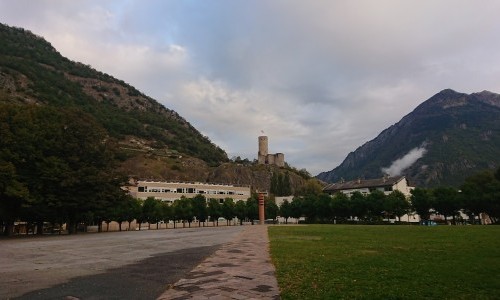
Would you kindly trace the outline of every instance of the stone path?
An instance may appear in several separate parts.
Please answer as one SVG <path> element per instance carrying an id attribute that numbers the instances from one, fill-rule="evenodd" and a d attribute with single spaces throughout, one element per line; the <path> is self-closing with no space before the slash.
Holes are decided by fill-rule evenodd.
<path id="1" fill-rule="evenodd" d="M 269 242 L 267 232 L 267 226 L 263 225 L 248 226 L 232 241 L 225 244 L 210 257 L 200 264 L 183 278 L 173 285 L 160 296 L 158 300 L 208 299 L 212 300 L 235 299 L 239 300 L 252 299 L 280 299 L 278 285 L 275 276 L 275 269 L 271 262 L 269 252 Z"/>

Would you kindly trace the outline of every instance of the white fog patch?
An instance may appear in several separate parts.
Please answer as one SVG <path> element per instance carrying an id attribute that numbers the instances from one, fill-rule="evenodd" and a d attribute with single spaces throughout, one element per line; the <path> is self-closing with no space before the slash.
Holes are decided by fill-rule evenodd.
<path id="1" fill-rule="evenodd" d="M 424 156 L 427 151 L 424 146 L 420 147 L 417 147 L 411 150 L 404 156 L 392 162 L 390 166 L 386 168 L 382 168 L 382 172 L 391 176 L 396 176 L 401 175 L 402 171 L 406 169 L 415 163 L 419 159 Z"/>

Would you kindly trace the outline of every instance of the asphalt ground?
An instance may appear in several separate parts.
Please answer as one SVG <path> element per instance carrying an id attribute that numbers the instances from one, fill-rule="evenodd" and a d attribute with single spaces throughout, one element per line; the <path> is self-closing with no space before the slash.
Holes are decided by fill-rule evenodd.
<path id="1" fill-rule="evenodd" d="M 217 250 L 221 245 L 230 241 L 242 230 L 244 226 L 177 229 L 85 234 L 66 236 L 52 236 L 6 239 L 0 240 L 0 299 L 155 299 L 165 290 Z"/>

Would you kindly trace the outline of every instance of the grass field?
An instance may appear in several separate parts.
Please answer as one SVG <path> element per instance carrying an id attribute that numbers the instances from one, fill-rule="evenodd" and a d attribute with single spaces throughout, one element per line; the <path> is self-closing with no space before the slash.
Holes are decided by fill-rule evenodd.
<path id="1" fill-rule="evenodd" d="M 276 267 L 278 282 L 282 292 L 282 299 L 500 299 L 500 226 L 439 226 L 433 227 L 415 226 L 308 225 L 306 226 L 279 226 L 269 227 L 272 260 Z"/>

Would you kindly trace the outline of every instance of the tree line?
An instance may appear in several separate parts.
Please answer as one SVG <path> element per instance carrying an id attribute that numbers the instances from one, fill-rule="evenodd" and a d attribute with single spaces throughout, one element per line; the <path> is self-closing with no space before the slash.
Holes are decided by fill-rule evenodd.
<path id="1" fill-rule="evenodd" d="M 205 213 L 213 220 L 217 216 L 228 217 L 232 214 L 242 220 L 257 219 L 257 201 L 254 195 L 245 203 L 245 211 L 240 200 L 233 207 L 228 200 L 226 210 L 218 209 L 213 200 L 205 200 L 206 206 L 192 200 L 179 199 L 169 208 L 158 209 L 159 204 L 150 205 L 151 199 L 143 204 L 140 214 L 127 206 L 137 207 L 137 200 L 131 199 L 121 187 L 127 180 L 115 172 L 115 142 L 101 125 L 90 115 L 77 108 L 56 108 L 49 106 L 0 104 L 0 226 L 4 234 L 12 234 L 15 221 L 23 221 L 36 225 L 38 233 L 43 232 L 44 223 L 67 224 L 68 233 L 76 232 L 77 224 L 101 224 L 107 222 L 135 219 L 152 223 L 157 220 L 183 220 L 188 223 L 193 220 L 206 220 Z M 456 216 L 459 210 L 473 217 L 486 212 L 496 223 L 500 214 L 500 170 L 486 171 L 467 178 L 458 191 L 450 188 L 418 189 L 413 190 L 409 203 L 397 191 L 387 196 L 377 191 L 366 196 L 355 192 L 350 198 L 341 194 L 331 197 L 321 192 L 321 187 L 311 179 L 305 183 L 291 203 L 286 201 L 279 210 L 272 200 L 266 200 L 266 218 L 273 219 L 278 215 L 285 217 L 306 217 L 309 222 L 342 222 L 354 217 L 367 222 L 376 222 L 385 217 L 399 217 L 408 212 L 416 212 L 425 220 L 432 211 L 450 217 Z M 273 176 L 271 187 L 275 194 L 289 194 L 289 177 L 285 174 Z"/>
<path id="2" fill-rule="evenodd" d="M 296 218 L 305 217 L 307 223 L 345 223 L 353 221 L 367 223 L 377 223 L 390 218 L 399 220 L 404 214 L 418 214 L 423 222 L 430 219 L 431 214 L 439 214 L 452 219 L 452 223 L 457 224 L 461 212 L 468 216 L 469 220 L 473 220 L 482 213 L 487 213 L 493 223 L 497 223 L 500 217 L 500 167 L 496 172 L 486 171 L 468 177 L 459 189 L 448 187 L 440 187 L 432 189 L 416 188 L 411 191 L 411 195 L 408 200 L 404 194 L 397 190 L 385 196 L 384 192 L 376 190 L 366 195 L 359 192 L 352 193 L 350 197 L 342 193 L 338 193 L 332 196 L 311 189 L 303 196 L 295 196 L 291 202 L 286 201 L 280 206 L 279 215 L 287 220 L 291 217 Z"/>
<path id="3" fill-rule="evenodd" d="M 114 172 L 116 162 L 115 143 L 104 128 L 90 115 L 76 108 L 56 108 L 48 106 L 0 104 L 0 227 L 6 235 L 12 234 L 15 222 L 24 221 L 36 227 L 36 233 L 43 233 L 44 224 L 65 224 L 69 233 L 75 233 L 79 224 L 99 224 L 115 221 L 121 223 L 134 220 L 155 223 L 159 221 L 176 220 L 191 222 L 194 218 L 203 223 L 209 215 L 213 221 L 221 216 L 227 219 L 237 216 L 239 220 L 247 219 L 252 220 L 257 218 L 257 201 L 255 195 L 245 203 L 228 199 L 221 205 L 214 199 L 203 201 L 201 196 L 191 199 L 178 199 L 170 206 L 155 200 L 147 199 L 142 206 L 140 201 L 131 197 L 120 187 L 126 184 L 126 178 Z M 269 203 L 267 215 L 273 216 L 271 208 L 278 209 Z"/>
<path id="4" fill-rule="evenodd" d="M 5 234 L 12 234 L 14 222 L 21 220 L 36 224 L 39 233 L 43 231 L 44 222 L 66 224 L 70 233 L 75 232 L 78 223 L 86 222 L 90 219 L 96 221 L 105 219 L 107 211 L 125 200 L 127 196 L 121 187 L 127 180 L 114 172 L 114 150 L 113 142 L 102 127 L 89 115 L 77 109 L 58 109 L 48 106 L 0 104 L 0 222 Z"/>
<path id="5" fill-rule="evenodd" d="M 226 198 L 222 203 L 217 199 L 211 198 L 207 199 L 204 195 L 198 194 L 192 198 L 182 197 L 176 200 L 171 203 L 150 197 L 145 200 L 141 200 L 130 197 L 127 204 L 122 202 L 122 206 L 116 207 L 110 212 L 108 221 L 115 221 L 119 223 L 119 230 L 122 231 L 122 223 L 126 221 L 131 222 L 135 219 L 139 225 L 139 230 L 141 229 L 140 224 L 144 222 L 148 223 L 150 228 L 154 223 L 158 229 L 160 222 L 168 223 L 172 221 L 175 227 L 181 222 L 183 227 L 190 226 L 195 220 L 199 226 L 206 226 L 208 222 L 212 222 L 214 226 L 218 226 L 220 217 L 225 219 L 226 225 L 230 225 L 231 221 L 237 218 L 240 225 L 246 220 L 253 224 L 258 218 L 258 198 L 256 194 L 246 200 L 248 201 L 239 200 L 235 202 L 233 198 Z M 265 213 L 267 218 L 274 219 L 277 217 L 279 209 L 275 202 L 266 198 L 265 205 Z"/>

